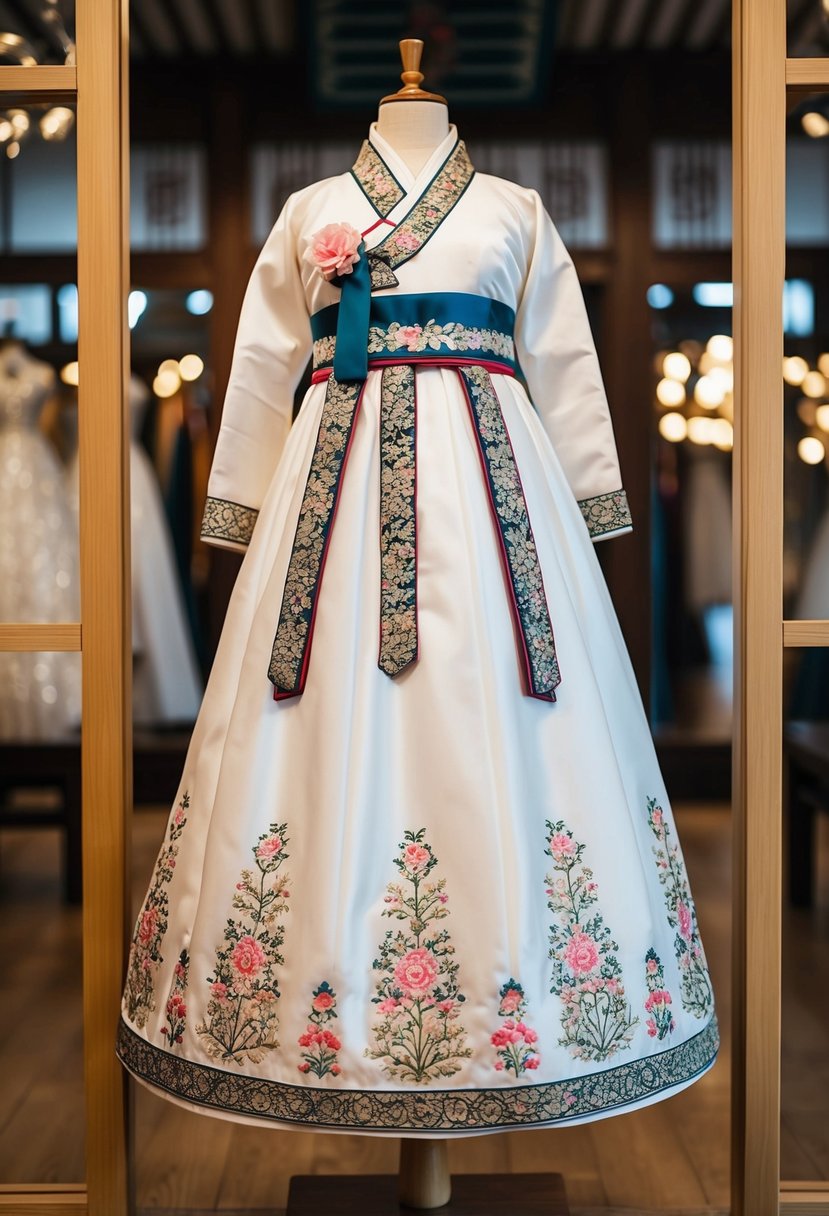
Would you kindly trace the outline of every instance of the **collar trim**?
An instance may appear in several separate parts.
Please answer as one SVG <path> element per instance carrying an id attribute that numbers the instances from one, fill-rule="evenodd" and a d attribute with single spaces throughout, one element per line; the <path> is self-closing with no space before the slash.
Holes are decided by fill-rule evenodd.
<path id="1" fill-rule="evenodd" d="M 431 181 L 424 189 L 409 211 L 391 233 L 368 252 L 378 256 L 393 270 L 413 257 L 431 238 L 455 206 L 470 184 L 475 172 L 463 141 L 458 139 Z M 384 286 L 380 282 L 372 286 Z"/>
<path id="2" fill-rule="evenodd" d="M 405 196 L 406 191 L 373 145 L 369 140 L 364 140 L 357 159 L 351 170 L 352 175 L 374 209 L 384 219 Z"/>

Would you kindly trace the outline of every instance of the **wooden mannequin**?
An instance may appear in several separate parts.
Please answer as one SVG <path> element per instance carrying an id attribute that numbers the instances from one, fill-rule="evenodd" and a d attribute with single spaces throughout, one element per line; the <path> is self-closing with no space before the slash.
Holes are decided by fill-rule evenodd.
<path id="1" fill-rule="evenodd" d="M 404 69 L 402 79 L 407 82 L 399 92 L 383 98 L 378 111 L 377 131 L 395 150 L 413 174 L 417 174 L 434 150 L 448 135 L 449 127 L 447 102 L 442 96 L 423 91 L 418 87 L 424 76 L 418 70 L 423 44 L 420 40 L 409 39 L 401 41 L 400 46 Z"/>
<path id="2" fill-rule="evenodd" d="M 400 42 L 404 87 L 396 93 L 383 98 L 378 109 L 377 131 L 396 151 L 415 176 L 449 132 L 448 104 L 442 96 L 424 91 L 419 87 L 423 79 L 419 66 L 424 43 L 420 40 L 407 39 Z M 451 1191 L 446 1140 L 421 1139 L 401 1140 L 399 1191 L 401 1203 L 417 1209 L 435 1209 L 448 1203 Z"/>

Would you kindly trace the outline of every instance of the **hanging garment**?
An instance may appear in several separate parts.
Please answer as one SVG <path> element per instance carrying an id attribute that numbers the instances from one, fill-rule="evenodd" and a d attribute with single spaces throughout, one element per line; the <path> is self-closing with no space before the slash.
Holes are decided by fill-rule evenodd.
<path id="1" fill-rule="evenodd" d="M 535 192 L 474 171 L 455 130 L 414 176 L 373 128 L 351 173 L 318 183 L 290 197 L 259 258 L 244 303 L 205 513 L 205 538 L 246 552 L 151 884 L 138 916 L 125 987 L 118 1051 L 133 1075 L 178 1103 L 242 1122 L 377 1134 L 443 1136 L 577 1123 L 635 1109 L 680 1091 L 709 1070 L 719 1046 L 713 995 L 682 852 L 631 666 L 592 543 L 631 529 L 598 362 L 573 264 Z M 293 394 L 310 354 L 314 360 L 313 383 L 291 428 Z"/>
<path id="2" fill-rule="evenodd" d="M 38 419 L 55 386 L 55 374 L 49 365 L 31 357 L 21 344 L 13 340 L 0 351 L 0 622 L 71 622 L 80 620 L 78 531 L 65 489 L 63 468 L 54 447 L 39 428 Z M 0 738 L 7 740 L 76 740 L 81 717 L 81 655 L 70 652 L 8 652 L 0 653 Z"/>
<path id="3" fill-rule="evenodd" d="M 172 540 L 155 469 L 139 437 L 150 393 L 142 380 L 133 373 L 129 386 L 131 433 L 129 449 L 130 469 L 131 562 L 133 679 L 132 684 L 133 724 L 144 728 L 161 727 L 193 722 L 198 713 L 202 684 L 173 550 Z M 77 447 L 66 472 L 69 494 L 76 513 L 79 507 L 79 466 Z M 76 442 L 77 418 L 72 428 Z"/>

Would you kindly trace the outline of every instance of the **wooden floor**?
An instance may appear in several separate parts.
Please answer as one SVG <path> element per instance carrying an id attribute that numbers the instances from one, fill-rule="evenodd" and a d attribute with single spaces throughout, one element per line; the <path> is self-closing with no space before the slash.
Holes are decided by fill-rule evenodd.
<path id="1" fill-rule="evenodd" d="M 513 1172 L 549 1170 L 564 1173 L 573 1213 L 723 1213 L 728 1206 L 730 958 L 730 818 L 726 807 L 681 807 L 677 814 L 715 987 L 724 1041 L 721 1059 L 708 1075 L 682 1094 L 644 1110 L 579 1127 L 472 1138 L 450 1144 L 451 1166 L 455 1172 Z M 0 1181 L 79 1181 L 83 1178 L 80 981 L 80 914 L 60 905 L 57 841 L 50 832 L 27 833 L 5 832 L 0 843 L 2 917 L 0 921 L 5 994 L 0 1006 Z M 135 1121 L 137 1198 L 140 1213 L 253 1212 L 275 1216 L 284 1208 L 289 1177 L 295 1173 L 379 1173 L 396 1171 L 397 1143 L 370 1137 L 329 1135 L 251 1128 L 186 1112 L 136 1086 Z M 784 1057 L 786 1108 L 783 1125 L 784 1177 L 829 1178 L 829 1034 L 820 989 L 825 983 L 829 953 L 829 899 L 815 911 L 790 918 L 787 997 L 784 1003 L 788 1045 Z M 164 826 L 165 811 L 137 813 L 133 867 L 135 903 L 143 896 Z"/>

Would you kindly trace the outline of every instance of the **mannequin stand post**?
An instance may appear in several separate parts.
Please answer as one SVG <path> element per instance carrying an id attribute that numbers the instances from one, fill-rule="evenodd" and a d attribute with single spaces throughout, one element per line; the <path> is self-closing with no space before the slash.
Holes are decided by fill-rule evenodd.
<path id="1" fill-rule="evenodd" d="M 291 1181 L 286 1216 L 421 1216 L 430 1210 L 451 1216 L 568 1216 L 569 1210 L 562 1176 L 557 1174 L 449 1175 L 446 1140 L 405 1139 L 401 1141 L 400 1175 L 350 1176 L 296 1176 Z"/>

